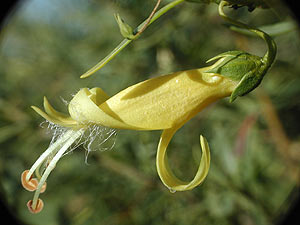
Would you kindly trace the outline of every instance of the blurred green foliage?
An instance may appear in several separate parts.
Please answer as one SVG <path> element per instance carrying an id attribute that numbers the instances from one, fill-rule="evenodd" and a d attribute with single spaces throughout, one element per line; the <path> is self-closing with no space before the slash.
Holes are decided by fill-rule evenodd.
<path id="1" fill-rule="evenodd" d="M 153 76 L 175 71 L 203 67 L 206 60 L 222 52 L 230 50 L 244 50 L 262 56 L 266 48 L 260 39 L 231 31 L 217 14 L 217 5 L 185 3 L 172 10 L 153 24 L 136 40 L 100 71 L 91 77 L 83 80 L 78 77 L 109 53 L 122 39 L 112 14 L 118 12 L 131 26 L 136 26 L 150 14 L 155 1 L 119 0 L 108 1 L 100 0 L 81 1 L 77 0 L 27 0 L 20 5 L 1 34 L 0 65 L 0 170 L 1 192 L 14 214 L 26 224 L 49 225 L 57 224 L 72 225 L 128 224 L 225 225 L 229 224 L 258 225 L 276 224 L 292 204 L 299 183 L 300 139 L 299 117 L 300 109 L 299 42 L 298 31 L 294 29 L 274 38 L 278 45 L 277 61 L 267 75 L 259 89 L 231 104 L 226 99 L 207 108 L 178 132 L 170 145 L 169 157 L 175 173 L 182 178 L 192 178 L 199 160 L 199 134 L 206 136 L 210 144 L 212 153 L 212 165 L 207 179 L 199 188 L 183 193 L 170 193 L 159 180 L 155 166 L 155 156 L 160 132 L 119 131 L 115 146 L 112 150 L 90 152 L 87 165 L 85 161 L 85 151 L 82 147 L 63 157 L 48 180 L 48 189 L 41 197 L 45 203 L 44 211 L 34 216 L 27 211 L 26 202 L 33 196 L 21 187 L 20 174 L 31 166 L 36 159 L 48 146 L 51 135 L 39 125 L 43 120 L 30 109 L 31 105 L 41 106 L 43 96 L 47 96 L 51 103 L 63 112 L 67 110 L 61 98 L 68 100 L 82 87 L 100 87 L 112 95 L 128 86 Z M 287 9 L 277 6 L 272 9 L 257 9 L 250 13 L 245 9 L 229 10 L 231 16 L 256 26 L 260 26 L 285 22 L 293 23 Z"/>

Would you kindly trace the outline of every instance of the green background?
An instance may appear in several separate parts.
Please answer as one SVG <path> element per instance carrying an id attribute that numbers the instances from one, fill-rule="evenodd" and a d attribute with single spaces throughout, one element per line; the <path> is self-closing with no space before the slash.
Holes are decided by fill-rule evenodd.
<path id="1" fill-rule="evenodd" d="M 198 135 L 203 134 L 208 140 L 211 148 L 211 166 L 208 176 L 203 184 L 192 191 L 171 193 L 160 181 L 156 171 L 155 158 L 160 131 L 143 132 L 119 130 L 117 138 L 108 141 L 108 146 L 115 144 L 111 150 L 103 151 L 104 146 L 98 146 L 89 154 L 86 162 L 86 150 L 81 146 L 61 159 L 47 181 L 47 190 L 41 197 L 45 204 L 44 211 L 35 215 L 28 213 L 26 202 L 34 196 L 22 188 L 20 182 L 20 174 L 31 166 L 37 158 L 47 147 L 51 139 L 51 131 L 47 131 L 47 125 L 39 126 L 44 121 L 29 107 L 33 105 L 41 107 L 44 95 L 58 110 L 67 112 L 63 99 L 68 102 L 81 87 L 100 87 L 110 95 L 138 82 L 158 75 L 205 66 L 205 61 L 218 54 L 230 50 L 243 50 L 262 56 L 266 50 L 264 42 L 258 38 L 231 31 L 217 13 L 217 4 L 183 3 L 151 25 L 144 33 L 101 70 L 88 79 L 78 78 L 123 40 L 113 16 L 117 11 L 126 22 L 135 27 L 148 17 L 156 1 L 118 0 L 109 1 L 101 0 L 28 0 L 20 4 L 1 31 L 0 66 L 0 179 L 1 194 L 13 214 L 26 224 L 47 225 L 61 224 L 84 225 L 120 224 L 229 225 L 235 224 L 252 225 L 276 224 L 284 216 L 296 197 L 299 183 L 300 141 L 299 115 L 300 111 L 300 53 L 298 32 L 289 12 L 281 5 L 276 5 L 271 9 L 256 9 L 250 14 L 245 7 L 238 10 L 226 10 L 232 17 L 256 26 L 280 24 L 272 27 L 278 47 L 277 60 L 258 89 L 231 104 L 225 99 L 208 107 L 177 132 L 169 146 L 169 161 L 176 175 L 185 180 L 191 179 L 196 171 L 200 156 Z"/>

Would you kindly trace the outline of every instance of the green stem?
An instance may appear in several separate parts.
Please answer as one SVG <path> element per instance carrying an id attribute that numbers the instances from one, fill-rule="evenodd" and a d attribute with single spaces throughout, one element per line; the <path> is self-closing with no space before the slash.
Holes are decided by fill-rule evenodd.
<path id="1" fill-rule="evenodd" d="M 219 13 L 222 18 L 233 24 L 237 26 L 248 30 L 254 33 L 260 37 L 266 42 L 268 49 L 262 60 L 265 65 L 266 68 L 269 68 L 273 62 L 275 58 L 277 50 L 277 49 L 276 45 L 274 41 L 268 34 L 261 30 L 243 23 L 232 19 L 225 14 L 223 10 L 223 7 L 230 4 L 226 1 L 221 1 L 221 3 L 219 5 Z"/>
<path id="2" fill-rule="evenodd" d="M 116 47 L 116 48 L 103 59 L 93 67 L 85 73 L 84 74 L 80 76 L 80 78 L 84 78 L 88 77 L 97 71 L 102 68 L 131 42 L 133 40 L 125 39 Z M 185 1 L 186 0 L 176 0 L 168 4 L 156 12 L 150 21 L 147 26 L 148 26 L 170 10 L 179 4 Z M 137 30 L 137 33 L 142 29 L 147 22 L 147 20 L 146 20 L 138 26 L 136 30 Z"/>
<path id="3" fill-rule="evenodd" d="M 150 23 L 151 20 L 155 14 L 155 13 L 161 2 L 161 0 L 158 0 L 153 10 L 150 15 L 145 22 L 144 26 L 136 32 L 135 36 L 134 40 L 135 39 L 147 28 Z"/>

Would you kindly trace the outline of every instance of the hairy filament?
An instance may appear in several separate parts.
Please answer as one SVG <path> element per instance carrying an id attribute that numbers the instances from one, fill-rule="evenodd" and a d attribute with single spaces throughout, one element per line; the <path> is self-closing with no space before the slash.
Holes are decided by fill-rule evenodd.
<path id="1" fill-rule="evenodd" d="M 82 129 L 75 131 L 74 130 L 70 130 L 61 138 L 56 142 L 54 143 L 55 145 L 58 141 L 60 145 L 62 143 L 64 142 L 60 139 L 63 139 L 65 143 L 62 147 L 53 158 L 43 174 L 39 182 L 35 193 L 33 198 L 31 206 L 33 210 L 36 208 L 39 198 L 38 198 L 44 184 L 46 180 L 50 174 L 53 169 L 55 168 L 56 164 L 58 161 L 71 145 L 83 134 L 84 130 Z"/>
<path id="2" fill-rule="evenodd" d="M 37 161 L 33 164 L 26 177 L 26 180 L 29 181 L 32 175 L 37 168 L 40 167 L 40 166 L 49 155 L 57 150 L 60 146 L 61 145 L 67 140 L 71 137 L 74 131 L 73 130 L 69 130 L 60 138 L 55 142 L 49 146 L 47 150 L 39 157 Z"/>

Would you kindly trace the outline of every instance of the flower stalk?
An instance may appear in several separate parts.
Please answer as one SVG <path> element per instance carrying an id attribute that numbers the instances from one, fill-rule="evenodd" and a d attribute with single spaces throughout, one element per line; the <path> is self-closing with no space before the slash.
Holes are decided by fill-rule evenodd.
<path id="1" fill-rule="evenodd" d="M 225 20 L 232 24 L 245 29 L 254 33 L 265 41 L 267 45 L 268 49 L 266 53 L 263 57 L 263 59 L 262 59 L 265 64 L 265 68 L 263 69 L 269 68 L 272 64 L 274 62 L 277 50 L 276 44 L 273 39 L 268 34 L 261 30 L 255 27 L 253 27 L 244 23 L 234 20 L 226 15 L 224 11 L 224 6 L 227 6 L 231 4 L 227 1 L 221 1 L 218 8 L 219 12 L 219 15 Z"/>
<path id="2" fill-rule="evenodd" d="M 264 40 L 267 45 L 267 50 L 264 56 L 260 57 L 243 51 L 229 51 L 221 54 L 212 58 L 208 62 L 218 59 L 223 58 L 223 59 L 219 64 L 215 64 L 212 69 L 205 72 L 212 72 L 221 74 L 239 82 L 238 86 L 232 93 L 230 98 L 230 102 L 233 102 L 237 98 L 245 95 L 255 89 L 261 82 L 263 78 L 267 72 L 271 67 L 275 59 L 277 51 L 276 43 L 274 41 L 268 34 L 256 28 L 243 23 L 232 19 L 225 14 L 223 9 L 225 5 L 226 6 L 230 5 L 228 1 L 221 1 L 219 5 L 219 13 L 222 18 L 231 23 L 237 26 L 250 31 L 254 33 L 258 36 Z"/>

